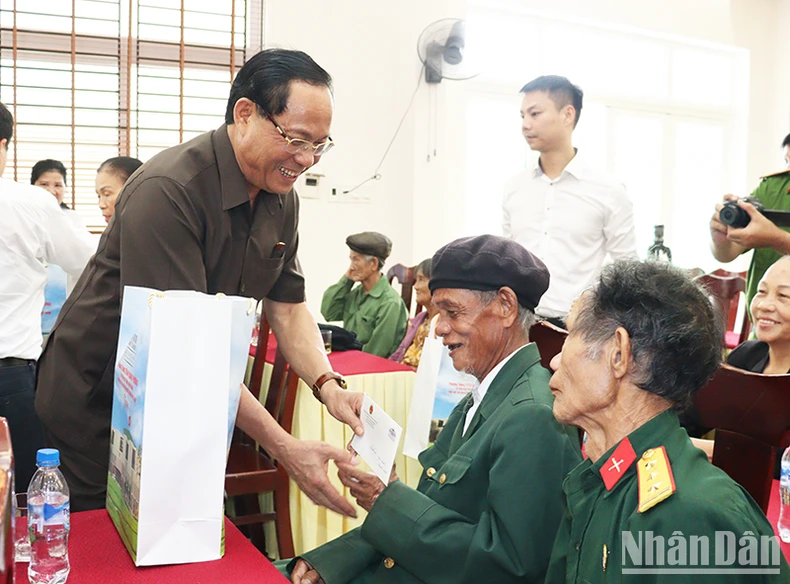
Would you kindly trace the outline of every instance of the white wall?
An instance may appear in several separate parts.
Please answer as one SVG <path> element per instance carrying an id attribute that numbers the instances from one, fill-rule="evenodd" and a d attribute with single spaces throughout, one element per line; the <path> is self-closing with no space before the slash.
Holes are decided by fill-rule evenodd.
<path id="1" fill-rule="evenodd" d="M 358 0 L 266 0 L 266 45 L 304 49 L 334 76 L 336 111 L 332 134 L 339 145 L 315 168 L 329 185 L 352 186 L 370 176 L 384 152 L 414 90 L 420 65 L 416 55 L 416 40 L 425 25 L 440 18 L 465 16 L 467 9 L 464 0 L 401 0 L 387 3 Z M 347 263 L 346 234 L 373 229 L 389 235 L 394 244 L 390 263 L 415 263 L 451 239 L 464 234 L 466 218 L 463 159 L 465 154 L 464 131 L 465 107 L 463 82 L 444 81 L 438 86 L 420 88 L 411 111 L 380 172 L 383 179 L 365 185 L 370 203 L 340 203 L 306 199 L 301 203 L 301 256 L 308 283 L 308 303 L 317 315 L 323 289 L 342 275 Z M 778 169 L 781 162 L 778 144 L 790 130 L 790 81 L 783 67 L 787 48 L 779 42 L 790 23 L 790 2 L 786 0 L 667 0 L 656 4 L 629 0 L 504 0 L 491 2 L 577 20 L 592 20 L 616 26 L 633 27 L 688 38 L 743 47 L 751 52 L 748 146 L 748 159 L 744 161 L 748 188 L 752 188 L 760 175 Z M 435 133 L 436 156 L 426 158 Z M 500 205 L 494 195 L 490 204 Z M 503 168 L 491 172 L 510 172 Z"/>

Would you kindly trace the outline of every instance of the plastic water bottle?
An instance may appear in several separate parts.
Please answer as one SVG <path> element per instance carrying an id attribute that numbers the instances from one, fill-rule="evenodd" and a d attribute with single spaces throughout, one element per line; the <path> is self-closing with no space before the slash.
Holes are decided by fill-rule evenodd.
<path id="1" fill-rule="evenodd" d="M 780 537 L 783 542 L 790 543 L 790 446 L 784 452 L 781 461 L 780 494 L 780 511 L 778 523 L 778 529 Z"/>
<path id="2" fill-rule="evenodd" d="M 68 554 L 68 537 L 70 526 L 70 513 L 69 490 L 65 480 L 58 467 L 60 462 L 59 450 L 54 449 L 39 449 L 36 461 L 38 468 L 32 478 L 28 491 L 28 526 L 31 542 L 31 556 L 28 572 L 28 577 L 31 584 L 61 584 L 66 582 L 70 569 Z"/>

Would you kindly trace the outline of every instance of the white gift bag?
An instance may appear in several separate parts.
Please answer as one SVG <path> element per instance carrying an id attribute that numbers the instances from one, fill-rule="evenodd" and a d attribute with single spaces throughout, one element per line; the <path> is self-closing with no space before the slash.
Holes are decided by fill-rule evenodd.
<path id="1" fill-rule="evenodd" d="M 435 332 L 438 316 L 431 321 L 429 332 L 425 340 L 415 380 L 404 439 L 403 453 L 415 459 L 429 445 L 432 423 L 441 425 L 461 399 L 479 385 L 478 380 L 471 375 L 455 370 L 449 352 Z"/>
<path id="2" fill-rule="evenodd" d="M 219 559 L 224 553 L 224 479 L 227 454 L 235 422 L 255 317 L 255 300 L 185 291 L 164 291 L 128 286 L 124 290 L 115 375 L 107 497 L 107 510 L 137 566 L 197 562 Z"/>

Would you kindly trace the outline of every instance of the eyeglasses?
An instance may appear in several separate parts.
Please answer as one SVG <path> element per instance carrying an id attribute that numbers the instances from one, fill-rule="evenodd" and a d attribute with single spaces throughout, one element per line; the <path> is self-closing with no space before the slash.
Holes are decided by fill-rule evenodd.
<path id="1" fill-rule="evenodd" d="M 310 152 L 315 157 L 319 157 L 327 153 L 335 145 L 330 136 L 324 143 L 314 144 L 306 140 L 290 138 L 275 121 L 270 113 L 264 111 L 267 118 L 274 126 L 279 133 L 286 141 L 285 150 L 290 154 L 297 154 L 301 152 Z"/>

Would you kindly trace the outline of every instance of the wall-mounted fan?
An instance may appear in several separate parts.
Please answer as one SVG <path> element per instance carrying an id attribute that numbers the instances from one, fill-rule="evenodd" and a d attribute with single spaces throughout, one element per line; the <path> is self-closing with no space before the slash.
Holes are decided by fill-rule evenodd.
<path id="1" fill-rule="evenodd" d="M 464 52 L 466 44 L 466 24 L 464 20 L 448 18 L 434 22 L 427 26 L 420 35 L 417 46 L 418 54 L 424 65 L 426 82 L 431 84 L 440 83 L 442 79 L 461 80 L 469 79 L 479 74 L 469 60 L 464 60 Z"/>

